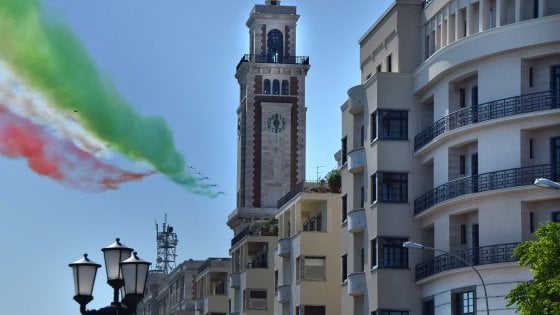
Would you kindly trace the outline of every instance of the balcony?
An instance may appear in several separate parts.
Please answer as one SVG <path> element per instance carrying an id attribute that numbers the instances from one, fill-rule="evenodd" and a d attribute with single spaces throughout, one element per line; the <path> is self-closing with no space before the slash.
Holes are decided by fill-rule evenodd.
<path id="1" fill-rule="evenodd" d="M 365 273 L 363 272 L 356 272 L 349 275 L 348 274 L 347 282 L 348 280 L 347 291 L 348 295 L 355 296 L 364 295 L 366 286 Z"/>
<path id="2" fill-rule="evenodd" d="M 281 303 L 289 303 L 291 299 L 291 285 L 284 285 L 278 287 L 278 296 L 277 294 L 278 302 Z"/>
<path id="3" fill-rule="evenodd" d="M 233 247 L 245 237 L 248 236 L 278 236 L 278 231 L 277 227 L 265 227 L 261 224 L 254 224 L 247 227 L 240 232 L 232 238 L 231 243 L 231 247 Z"/>
<path id="4" fill-rule="evenodd" d="M 357 115 L 362 114 L 366 105 L 366 95 L 365 90 L 363 85 L 358 85 L 353 87 L 348 90 L 349 103 L 348 112 L 353 115 Z"/>
<path id="5" fill-rule="evenodd" d="M 364 147 L 360 147 L 353 150 L 348 153 L 348 170 L 349 172 L 354 174 L 362 172 L 364 167 L 365 157 L 365 152 Z"/>
<path id="6" fill-rule="evenodd" d="M 417 151 L 440 135 L 444 134 L 459 128 L 481 122 L 517 115 L 552 109 L 560 107 L 559 100 L 549 91 L 541 92 L 501 99 L 461 109 L 443 117 L 425 129 L 416 136 L 414 142 L 414 150 Z"/>
<path id="7" fill-rule="evenodd" d="M 291 254 L 292 247 L 291 244 L 291 239 L 289 238 L 283 238 L 285 239 L 280 239 L 278 242 L 278 255 L 281 257 L 289 257 Z"/>
<path id="8" fill-rule="evenodd" d="M 520 243 L 508 243 L 506 244 L 500 244 L 467 249 L 453 252 L 456 255 L 462 258 L 474 266 L 500 263 L 513 262 L 517 261 L 513 256 L 514 249 Z M 444 254 L 435 257 L 435 258 L 425 261 L 416 265 L 415 270 L 415 280 L 418 281 L 433 275 L 447 271 L 460 268 L 469 267 L 469 266 L 454 256 L 448 254 Z"/>
<path id="9" fill-rule="evenodd" d="M 414 200 L 414 214 L 417 215 L 437 204 L 458 197 L 470 194 L 520 186 L 532 185 L 536 178 L 541 177 L 557 180 L 559 176 L 558 166 L 553 164 L 542 165 L 496 171 L 462 178 L 455 180 L 439 186 Z"/>
<path id="10" fill-rule="evenodd" d="M 195 302 L 195 310 L 198 311 L 204 311 L 204 305 L 205 303 L 204 298 L 197 298 Z"/>
<path id="11" fill-rule="evenodd" d="M 230 287 L 233 288 L 239 288 L 241 283 L 241 274 L 238 272 L 234 273 L 231 273 L 230 276 Z"/>
<path id="12" fill-rule="evenodd" d="M 366 209 L 362 208 L 360 209 L 356 209 L 349 212 L 347 216 L 348 220 L 348 231 L 351 233 L 359 233 L 363 231 L 364 231 L 366 222 L 365 214 L 365 210 Z"/>
<path id="13" fill-rule="evenodd" d="M 309 65 L 309 56 L 284 56 L 268 55 L 264 54 L 260 55 L 256 54 L 245 54 L 241 59 L 238 64 L 236 69 L 238 69 L 242 64 L 246 62 L 263 63 L 286 64 Z"/>
<path id="14" fill-rule="evenodd" d="M 317 181 L 301 181 L 290 191 L 285 195 L 278 200 L 277 205 L 278 209 L 287 203 L 293 198 L 300 193 L 304 192 L 309 193 L 309 192 L 322 193 L 332 192 L 333 193 L 340 193 L 340 187 L 333 187 L 333 189 L 326 186 L 327 185 Z"/>

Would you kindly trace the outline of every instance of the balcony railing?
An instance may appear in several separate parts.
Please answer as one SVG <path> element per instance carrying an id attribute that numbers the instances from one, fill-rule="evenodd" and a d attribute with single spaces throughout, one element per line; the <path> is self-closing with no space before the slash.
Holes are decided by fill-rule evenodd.
<path id="1" fill-rule="evenodd" d="M 414 146 L 415 152 L 427 144 L 440 135 L 458 128 L 480 122 L 511 116 L 556 108 L 560 107 L 558 96 L 553 94 L 549 91 L 541 92 L 501 99 L 461 109 L 441 118 L 418 134 L 415 138 Z"/>
<path id="2" fill-rule="evenodd" d="M 277 226 L 269 227 L 265 227 L 261 224 L 254 224 L 247 227 L 233 237 L 231 241 L 231 248 L 235 245 L 246 236 L 250 235 L 253 236 L 278 236 L 278 230 Z"/>
<path id="3" fill-rule="evenodd" d="M 271 55 L 261 54 L 263 55 L 255 54 L 245 54 L 241 59 L 237 66 L 237 70 L 244 62 L 269 63 L 288 64 L 309 65 L 309 56 L 285 56 Z"/>
<path id="4" fill-rule="evenodd" d="M 328 188 L 326 183 L 322 183 L 317 181 L 301 181 L 289 192 L 278 200 L 277 204 L 277 208 L 280 208 L 299 193 L 304 192 L 319 192 L 323 193 L 327 192 L 340 193 L 340 186 L 332 189 Z"/>
<path id="5" fill-rule="evenodd" d="M 549 178 L 556 181 L 560 174 L 560 165 L 550 164 L 516 168 L 497 171 L 461 178 L 439 186 L 414 200 L 414 214 L 416 215 L 437 204 L 457 197 L 469 194 L 507 188 L 509 188 L 533 184 L 534 180 L 539 177 Z"/>
<path id="6" fill-rule="evenodd" d="M 430 5 L 434 0 L 423 0 L 422 6 L 423 4 L 423 9 Z"/>
<path id="7" fill-rule="evenodd" d="M 474 266 L 500 263 L 513 262 L 517 261 L 513 256 L 514 249 L 520 243 L 508 243 L 506 244 L 502 244 L 471 248 L 454 252 L 452 253 L 462 258 Z M 415 277 L 416 281 L 420 280 L 439 273 L 469 266 L 460 260 L 458 258 L 448 254 L 443 254 L 423 262 L 416 265 L 415 270 Z"/>

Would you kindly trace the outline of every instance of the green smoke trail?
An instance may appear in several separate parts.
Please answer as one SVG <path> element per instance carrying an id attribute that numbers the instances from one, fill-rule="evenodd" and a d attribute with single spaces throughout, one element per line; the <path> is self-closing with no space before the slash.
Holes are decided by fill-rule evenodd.
<path id="1" fill-rule="evenodd" d="M 200 181 L 185 170 L 185 160 L 175 147 L 172 133 L 163 119 L 156 117 L 141 117 L 129 106 L 107 79 L 103 77 L 87 54 L 83 46 L 63 23 L 52 18 L 48 20 L 42 15 L 39 0 L 0 0 L 0 55 L 20 75 L 30 84 L 39 89 L 56 105 L 69 110 L 77 110 L 81 124 L 102 139 L 110 144 L 112 148 L 133 159 L 147 161 L 158 171 L 177 183 L 195 193 L 214 197 L 218 195 L 210 189 L 210 185 Z"/>

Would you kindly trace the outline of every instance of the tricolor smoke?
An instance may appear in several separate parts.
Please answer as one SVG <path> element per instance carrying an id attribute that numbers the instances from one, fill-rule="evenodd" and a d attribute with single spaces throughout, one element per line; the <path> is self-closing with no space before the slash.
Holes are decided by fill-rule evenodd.
<path id="1" fill-rule="evenodd" d="M 211 190 L 211 185 L 192 176 L 185 168 L 184 158 L 175 148 L 172 134 L 164 121 L 157 117 L 141 117 L 126 102 L 107 79 L 102 76 L 86 53 L 82 45 L 61 22 L 53 18 L 47 19 L 42 13 L 39 0 L 0 0 L 0 57 L 11 71 L 21 78 L 25 91 L 35 89 L 45 98 L 45 103 L 34 102 L 36 95 L 14 95 L 9 92 L 0 93 L 0 103 L 8 104 L 18 98 L 31 107 L 17 112 L 16 114 L 31 115 L 37 104 L 55 107 L 54 113 L 61 112 L 71 118 L 88 132 L 76 132 L 69 128 L 55 127 L 61 136 L 70 138 L 65 143 L 84 153 L 92 154 L 96 150 L 104 151 L 104 144 L 131 159 L 145 161 L 154 167 L 156 171 L 165 175 L 172 180 L 193 192 L 214 197 L 216 193 Z M 46 155 L 49 167 L 63 160 L 54 151 L 68 148 L 60 147 L 50 140 L 40 143 L 49 155 Z M 33 165 L 31 156 L 27 155 L 31 168 L 40 173 L 56 179 L 70 171 L 67 167 L 54 167 L 46 173 L 42 173 Z M 37 117 L 29 117 L 28 121 L 16 119 L 19 123 L 35 125 Z M 8 113 L 6 108 L 10 108 L 9 118 L 16 117 L 10 105 L 5 105 L 3 112 Z M 10 139 L 2 136 L 0 146 Z M 102 141 L 93 141 L 88 135 L 92 135 Z M 82 157 L 79 153 L 69 160 Z M 70 183 L 79 187 L 81 183 Z M 109 181 L 109 187 L 114 182 Z"/>

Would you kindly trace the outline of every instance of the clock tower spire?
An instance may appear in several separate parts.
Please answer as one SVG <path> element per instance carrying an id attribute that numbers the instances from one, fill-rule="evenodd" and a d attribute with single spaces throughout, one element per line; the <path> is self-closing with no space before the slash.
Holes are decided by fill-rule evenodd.
<path id="1" fill-rule="evenodd" d="M 239 106 L 237 110 L 238 119 L 237 142 L 237 209 L 230 215 L 229 226 L 234 228 L 236 219 L 240 219 L 245 209 L 252 209 L 251 213 L 270 216 L 276 207 L 278 199 L 294 188 L 305 176 L 305 135 L 306 131 L 305 78 L 310 67 L 309 58 L 296 55 L 296 24 L 299 18 L 295 6 L 282 6 L 279 0 L 266 0 L 264 5 L 255 5 L 246 23 L 249 30 L 249 53 L 243 56 L 237 66 L 235 75 L 240 87 Z"/>

